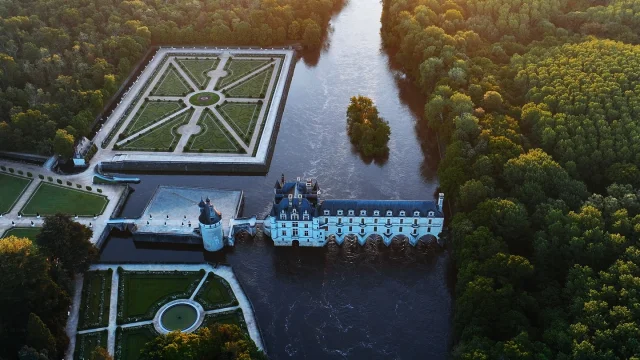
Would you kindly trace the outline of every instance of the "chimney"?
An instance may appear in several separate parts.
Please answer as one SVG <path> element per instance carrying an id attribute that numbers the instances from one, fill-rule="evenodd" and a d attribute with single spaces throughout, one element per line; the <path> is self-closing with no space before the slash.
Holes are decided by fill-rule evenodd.
<path id="1" fill-rule="evenodd" d="M 285 181 L 285 177 L 283 173 L 281 176 L 281 185 L 284 185 Z"/>
<path id="2" fill-rule="evenodd" d="M 441 211 L 443 209 L 444 199 L 444 193 L 439 193 L 438 206 L 438 207 Z"/>
<path id="3" fill-rule="evenodd" d="M 288 199 L 289 201 L 288 206 L 291 207 L 292 207 L 293 199 L 293 194 L 288 194 Z"/>
<path id="4" fill-rule="evenodd" d="M 312 188 L 312 179 L 308 178 L 310 179 L 307 179 L 306 183 L 306 187 L 309 192 Z"/>

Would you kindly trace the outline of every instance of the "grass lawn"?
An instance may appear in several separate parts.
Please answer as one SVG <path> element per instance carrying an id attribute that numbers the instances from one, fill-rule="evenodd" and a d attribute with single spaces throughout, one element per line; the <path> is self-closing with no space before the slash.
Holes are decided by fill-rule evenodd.
<path id="1" fill-rule="evenodd" d="M 269 63 L 271 60 L 243 59 L 239 59 L 231 58 L 227 64 L 225 71 L 227 72 L 227 76 L 221 78 L 216 86 L 218 89 L 232 83 L 237 80 L 245 76 L 259 68 Z"/>
<path id="2" fill-rule="evenodd" d="M 238 309 L 232 311 L 219 313 L 215 314 L 206 314 L 203 323 L 201 327 L 209 327 L 215 324 L 232 324 L 238 326 L 246 332 L 248 333 L 242 310 Z"/>
<path id="3" fill-rule="evenodd" d="M 137 360 L 140 356 L 140 352 L 146 343 L 156 338 L 158 335 L 155 331 L 152 325 L 147 325 L 145 326 L 131 328 L 119 329 L 116 338 L 116 347 L 120 349 L 120 356 L 115 357 L 116 360 Z"/>
<path id="4" fill-rule="evenodd" d="M 140 108 L 123 133 L 126 134 L 131 135 L 149 126 L 178 111 L 183 108 L 182 104 L 178 102 L 166 101 L 157 102 L 155 101 L 146 101 Z"/>
<path id="5" fill-rule="evenodd" d="M 38 213 L 42 216 L 52 215 L 58 213 L 62 213 L 70 215 L 87 216 L 99 215 L 103 213 L 109 201 L 106 196 L 47 183 L 41 182 L 37 189 L 33 194 L 21 211 L 23 215 L 34 216 Z"/>
<path id="6" fill-rule="evenodd" d="M 212 273 L 209 273 L 205 282 L 194 299 L 201 304 L 205 310 L 209 310 L 237 305 L 238 303 L 227 281 L 220 277 Z"/>
<path id="7" fill-rule="evenodd" d="M 228 123 L 232 126 L 239 136 L 243 137 L 246 142 L 249 142 L 255 130 L 255 126 L 259 116 L 262 104 L 253 103 L 230 103 L 223 105 L 219 108 L 220 113 L 224 116 Z"/>
<path id="8" fill-rule="evenodd" d="M 95 332 L 90 333 L 86 334 L 80 334 L 76 335 L 76 342 L 74 354 L 74 360 L 86 360 L 90 359 L 90 356 L 94 349 L 99 346 L 106 348 L 107 346 L 107 339 L 108 335 L 106 329 L 105 331 Z"/>
<path id="9" fill-rule="evenodd" d="M 188 151 L 197 152 L 201 149 L 205 152 L 242 153 L 245 151 L 242 148 L 236 144 L 235 140 L 219 122 L 214 114 L 207 110 L 205 110 L 198 121 L 198 125 L 202 128 L 199 134 L 192 136 L 187 146 Z"/>
<path id="10" fill-rule="evenodd" d="M 247 80 L 237 85 L 232 88 L 228 89 L 227 94 L 229 97 L 250 98 L 264 98 L 273 72 L 273 68 L 270 68 L 259 73 Z"/>
<path id="11" fill-rule="evenodd" d="M 151 93 L 152 96 L 183 96 L 190 92 L 194 91 L 188 83 L 182 77 L 172 64 L 170 63 L 162 77 L 156 85 L 156 87 Z"/>
<path id="12" fill-rule="evenodd" d="M 177 131 L 179 127 L 189 122 L 193 112 L 189 110 L 182 114 L 162 125 L 136 138 L 130 142 L 120 147 L 120 149 L 125 150 L 150 151 L 173 151 L 181 136 Z"/>
<path id="13" fill-rule="evenodd" d="M 86 329 L 103 327 L 108 326 L 110 301 L 112 278 L 112 271 L 91 271 L 85 273 L 84 280 L 78 325 L 78 329 Z"/>
<path id="14" fill-rule="evenodd" d="M 189 99 L 190 103 L 197 106 L 207 106 L 216 104 L 220 99 L 219 95 L 215 93 L 209 92 L 201 92 L 191 96 Z"/>
<path id="15" fill-rule="evenodd" d="M 198 86 L 206 86 L 210 78 L 209 78 L 207 74 L 208 72 L 216 69 L 219 63 L 219 60 L 212 58 L 201 58 L 199 59 L 177 59 L 177 62 L 182 66 L 185 71 Z"/>
<path id="16" fill-rule="evenodd" d="M 118 323 L 126 323 L 141 320 L 151 320 L 159 307 L 169 301 L 181 298 L 189 298 L 204 275 L 199 272 L 178 273 L 170 272 L 163 273 L 133 272 L 124 272 L 120 279 L 120 284 L 118 305 L 122 311 L 119 310 Z"/>
<path id="17" fill-rule="evenodd" d="M 24 177 L 4 173 L 0 173 L 0 214 L 8 213 L 13 207 L 15 203 L 32 180 Z"/>
<path id="18" fill-rule="evenodd" d="M 37 236 L 40 232 L 41 228 L 33 227 L 17 227 L 7 230 L 0 238 L 5 238 L 11 236 L 15 236 L 19 238 L 27 238 L 33 242 L 35 242 Z"/>

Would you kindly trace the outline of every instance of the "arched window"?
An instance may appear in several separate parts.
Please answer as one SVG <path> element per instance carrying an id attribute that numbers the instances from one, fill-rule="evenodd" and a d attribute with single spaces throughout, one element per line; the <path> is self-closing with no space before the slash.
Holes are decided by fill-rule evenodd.
<path id="1" fill-rule="evenodd" d="M 354 210 L 348 210 L 348 214 L 349 216 L 353 216 L 354 214 Z"/>
<path id="2" fill-rule="evenodd" d="M 386 216 L 393 216 L 393 212 L 391 210 L 387 210 L 386 212 Z"/>
<path id="3" fill-rule="evenodd" d="M 282 210 L 280 215 L 280 219 L 282 220 L 286 220 L 286 214 L 285 210 Z"/>
<path id="4" fill-rule="evenodd" d="M 338 210 L 337 213 L 337 215 L 342 216 L 343 214 L 343 210 Z"/>
<path id="5" fill-rule="evenodd" d="M 324 210 L 324 215 L 326 216 L 330 215 L 330 211 L 328 210 Z"/>
<path id="6" fill-rule="evenodd" d="M 405 211 L 403 210 L 401 210 L 399 216 L 405 216 Z"/>
<path id="7" fill-rule="evenodd" d="M 379 216 L 380 215 L 380 211 L 378 210 L 374 210 L 374 216 Z"/>
<path id="8" fill-rule="evenodd" d="M 366 210 L 360 210 L 360 216 L 366 216 L 367 212 Z"/>
<path id="9" fill-rule="evenodd" d="M 428 214 L 428 216 L 434 216 L 434 212 L 432 211 L 431 210 Z"/>
<path id="10" fill-rule="evenodd" d="M 418 211 L 414 211 L 413 216 L 418 217 L 420 216 L 420 212 Z"/>

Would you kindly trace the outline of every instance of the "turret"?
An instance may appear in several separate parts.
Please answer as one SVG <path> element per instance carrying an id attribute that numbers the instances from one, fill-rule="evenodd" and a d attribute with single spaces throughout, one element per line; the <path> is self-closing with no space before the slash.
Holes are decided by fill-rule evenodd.
<path id="1" fill-rule="evenodd" d="M 444 193 L 439 193 L 438 205 L 438 209 L 442 211 L 443 210 L 444 200 Z"/>
<path id="2" fill-rule="evenodd" d="M 206 200 L 201 200 L 199 204 L 200 210 L 199 222 L 201 235 L 203 239 L 203 245 L 207 251 L 216 251 L 221 250 L 224 246 L 224 235 L 222 227 L 222 215 L 213 205 L 207 196 Z"/>

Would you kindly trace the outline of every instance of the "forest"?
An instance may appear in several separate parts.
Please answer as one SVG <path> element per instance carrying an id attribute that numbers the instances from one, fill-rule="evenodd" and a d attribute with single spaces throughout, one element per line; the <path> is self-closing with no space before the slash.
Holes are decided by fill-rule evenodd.
<path id="1" fill-rule="evenodd" d="M 252 45 L 267 46 L 299 43 L 309 48 L 320 47 L 331 13 L 345 0 L 245 0 L 241 1 L 221 0 L 188 1 L 172 0 L 9 0 L 0 2 L 0 150 L 43 154 L 68 153 L 70 144 L 79 138 L 90 134 L 96 117 L 144 55 L 151 45 Z"/>
<path id="2" fill-rule="evenodd" d="M 456 274 L 452 359 L 640 359 L 640 200 L 640 125 L 638 121 L 640 113 L 640 3 L 630 0 L 383 0 L 382 34 L 385 47 L 419 87 L 425 98 L 424 120 L 448 146 L 438 170 L 441 189 L 446 193 L 455 216 L 450 225 L 453 257 Z"/>

